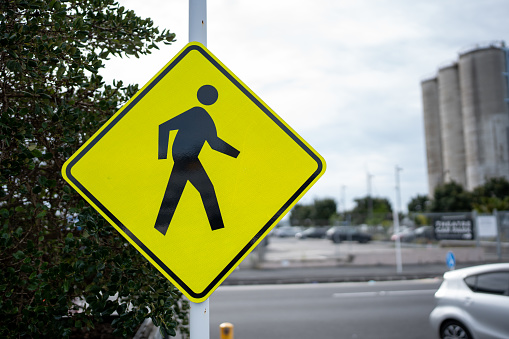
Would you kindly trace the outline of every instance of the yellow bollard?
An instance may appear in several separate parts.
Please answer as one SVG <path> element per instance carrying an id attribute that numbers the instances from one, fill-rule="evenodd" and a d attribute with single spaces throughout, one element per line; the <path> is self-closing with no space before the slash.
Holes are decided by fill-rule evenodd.
<path id="1" fill-rule="evenodd" d="M 233 324 L 225 322 L 220 325 L 220 339 L 234 339 L 234 328 Z"/>

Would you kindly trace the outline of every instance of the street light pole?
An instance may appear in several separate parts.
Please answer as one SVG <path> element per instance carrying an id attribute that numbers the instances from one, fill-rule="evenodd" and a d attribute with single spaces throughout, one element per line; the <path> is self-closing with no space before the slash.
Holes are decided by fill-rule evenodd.
<path id="1" fill-rule="evenodd" d="M 374 175 L 373 175 L 368 172 L 367 175 L 368 196 L 367 198 L 368 200 L 368 218 L 370 219 L 372 218 L 373 210 L 373 203 L 371 194 L 372 188 L 372 179 Z"/>
<path id="2" fill-rule="evenodd" d="M 396 200 L 398 208 L 398 212 L 401 211 L 402 211 L 401 202 L 401 196 L 400 179 L 399 172 L 402 171 L 402 168 L 396 165 L 395 169 L 396 183 Z"/>
<path id="3" fill-rule="evenodd" d="M 399 235 L 400 230 L 399 223 L 399 211 L 401 203 L 400 200 L 399 173 L 402 169 L 396 165 L 395 171 L 396 187 L 395 185 L 396 191 L 396 202 L 393 209 L 393 214 L 394 234 L 397 235 L 395 240 L 396 256 L 396 260 L 397 272 L 398 274 L 402 273 L 402 266 L 401 245 Z"/>
<path id="4" fill-rule="evenodd" d="M 346 187 L 347 186 L 343 185 L 341 187 L 341 204 L 343 208 L 343 214 L 346 214 L 346 201 L 345 197 Z"/>

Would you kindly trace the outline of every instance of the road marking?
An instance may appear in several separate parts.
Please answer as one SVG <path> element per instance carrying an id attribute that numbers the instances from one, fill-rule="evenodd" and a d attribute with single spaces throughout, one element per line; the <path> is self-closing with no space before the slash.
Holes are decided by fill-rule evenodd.
<path id="1" fill-rule="evenodd" d="M 341 298 L 364 297 L 373 297 L 396 296 L 420 295 L 427 294 L 433 294 L 438 290 L 434 289 L 428 289 L 424 290 L 410 290 L 388 291 L 379 291 L 361 292 L 339 293 L 334 293 L 333 296 L 335 298 Z"/>

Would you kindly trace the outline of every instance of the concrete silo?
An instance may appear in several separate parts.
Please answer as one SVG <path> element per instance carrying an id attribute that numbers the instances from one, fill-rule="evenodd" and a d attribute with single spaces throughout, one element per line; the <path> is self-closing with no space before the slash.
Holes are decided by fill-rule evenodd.
<path id="1" fill-rule="evenodd" d="M 464 127 L 466 158 L 467 189 L 471 190 L 485 182 L 487 178 L 500 177 L 509 178 L 509 116 L 508 107 L 505 101 L 507 97 L 507 82 L 503 74 L 506 70 L 506 57 L 503 49 L 493 46 L 479 48 L 460 54 L 459 67 L 462 106 Z"/>
<path id="2" fill-rule="evenodd" d="M 463 128 L 463 121 L 458 66 L 455 62 L 454 64 L 440 68 L 438 74 L 439 107 L 442 144 L 442 153 L 444 177 L 445 182 L 455 181 L 465 187 L 467 186 L 465 166 L 465 150 Z"/>
<path id="3" fill-rule="evenodd" d="M 428 181 L 429 194 L 432 198 L 436 186 L 443 184 L 442 144 L 440 134 L 440 121 L 439 100 L 438 83 L 436 78 L 431 78 L 421 82 L 422 98 L 423 103 L 424 121 L 425 134 L 427 157 Z"/>

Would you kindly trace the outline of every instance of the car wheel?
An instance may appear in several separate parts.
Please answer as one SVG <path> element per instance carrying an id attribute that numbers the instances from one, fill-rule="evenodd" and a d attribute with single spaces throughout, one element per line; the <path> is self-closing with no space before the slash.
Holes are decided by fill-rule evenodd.
<path id="1" fill-rule="evenodd" d="M 341 241 L 341 236 L 338 234 L 334 234 L 332 237 L 333 244 L 334 243 L 340 243 Z"/>
<path id="2" fill-rule="evenodd" d="M 472 338 L 466 327 L 462 323 L 453 320 L 445 321 L 441 327 L 440 332 L 440 338 L 443 339 L 472 339 Z"/>

